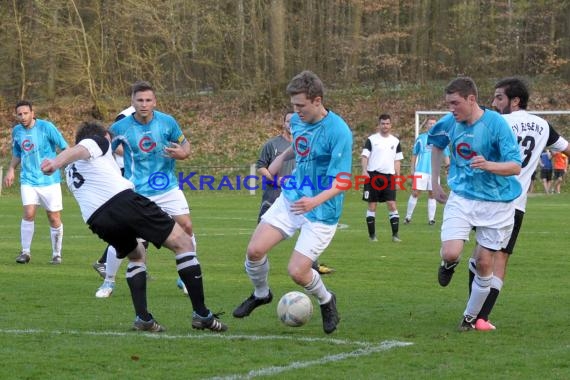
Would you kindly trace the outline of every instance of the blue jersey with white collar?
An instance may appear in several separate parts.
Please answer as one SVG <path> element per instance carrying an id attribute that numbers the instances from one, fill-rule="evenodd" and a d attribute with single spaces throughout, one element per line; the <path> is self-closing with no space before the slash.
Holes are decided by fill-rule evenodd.
<path id="1" fill-rule="evenodd" d="M 12 132 L 12 155 L 21 159 L 20 183 L 36 187 L 52 185 L 61 182 L 60 170 L 55 171 L 52 176 L 43 174 L 40 168 L 41 162 L 45 159 L 54 159 L 57 154 L 56 148 L 61 150 L 65 149 L 69 146 L 60 132 L 52 122 L 39 119 L 35 119 L 34 125 L 30 128 L 26 128 L 21 124 L 16 125 Z"/>
<path id="2" fill-rule="evenodd" d="M 290 120 L 291 128 L 293 149 L 295 153 L 295 168 L 293 173 L 294 181 L 290 181 L 282 186 L 282 193 L 289 201 L 294 202 L 304 197 L 313 197 L 330 187 L 337 175 L 344 173 L 343 179 L 348 179 L 351 172 L 352 158 L 352 133 L 345 121 L 340 116 L 328 110 L 327 116 L 313 124 L 303 122 L 296 113 Z M 331 225 L 338 223 L 343 208 L 344 193 L 340 193 L 305 214 L 306 219 Z"/>
<path id="3" fill-rule="evenodd" d="M 183 144 L 186 140 L 176 120 L 170 115 L 157 111 L 153 111 L 153 119 L 147 124 L 141 124 L 135 119 L 134 115 L 130 115 L 116 122 L 111 126 L 110 130 L 113 135 L 112 146 L 113 151 L 121 144 L 124 149 L 124 176 L 134 184 L 136 193 L 146 196 L 151 196 L 165 193 L 179 186 L 175 170 L 176 160 L 165 155 L 164 149 L 174 143 Z"/>
<path id="4" fill-rule="evenodd" d="M 513 200 L 521 194 L 521 186 L 515 176 L 502 176 L 479 169 L 470 168 L 471 160 L 476 155 L 483 156 L 487 161 L 500 162 L 515 162 L 521 164 L 520 152 L 515 136 L 503 117 L 495 111 L 485 109 L 481 118 L 471 125 L 464 122 L 456 122 L 451 112 L 442 118 L 428 131 L 428 144 L 441 149 L 450 146 L 451 160 L 448 178 L 448 186 L 457 194 L 467 199 L 487 201 L 508 202 Z"/>

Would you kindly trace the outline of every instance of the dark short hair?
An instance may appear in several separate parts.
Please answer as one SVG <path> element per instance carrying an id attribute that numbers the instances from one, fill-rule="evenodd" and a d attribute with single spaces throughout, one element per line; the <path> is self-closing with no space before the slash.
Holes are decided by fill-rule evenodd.
<path id="1" fill-rule="evenodd" d="M 75 143 L 77 144 L 82 140 L 86 138 L 95 136 L 99 136 L 104 138 L 108 132 L 104 126 L 100 123 L 96 121 L 87 121 L 81 123 L 78 127 L 76 133 Z"/>
<path id="2" fill-rule="evenodd" d="M 390 120 L 391 122 L 391 116 L 388 114 L 381 114 L 378 118 L 379 123 L 382 120 Z"/>
<path id="3" fill-rule="evenodd" d="M 137 93 L 137 92 L 148 91 L 152 91 L 154 94 L 154 89 L 152 85 L 149 82 L 145 81 L 136 81 L 131 87 L 131 95 L 133 95 Z"/>
<path id="4" fill-rule="evenodd" d="M 286 91 L 289 96 L 291 96 L 304 93 L 308 99 L 313 100 L 317 97 L 324 98 L 324 86 L 322 82 L 318 76 L 311 71 L 305 70 L 293 77 L 287 86 Z"/>
<path id="5" fill-rule="evenodd" d="M 519 78 L 513 77 L 509 77 L 499 80 L 495 85 L 495 89 L 504 88 L 505 94 L 509 100 L 518 97 L 520 101 L 518 106 L 522 109 L 526 109 L 528 104 L 529 96 L 528 86 L 527 86 L 526 82 Z"/>
<path id="6" fill-rule="evenodd" d="M 473 79 L 467 76 L 460 76 L 449 82 L 445 89 L 445 94 L 459 93 L 460 96 L 466 99 L 469 95 L 473 95 L 478 99 L 478 93 L 476 85 Z"/>
<path id="7" fill-rule="evenodd" d="M 16 103 L 15 108 L 16 111 L 18 107 L 24 106 L 28 106 L 31 111 L 32 109 L 32 102 L 28 100 L 20 100 Z"/>

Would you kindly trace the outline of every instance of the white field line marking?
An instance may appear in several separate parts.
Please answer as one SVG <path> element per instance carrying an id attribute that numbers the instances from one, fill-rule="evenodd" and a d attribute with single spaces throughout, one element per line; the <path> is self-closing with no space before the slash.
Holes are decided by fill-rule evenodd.
<path id="1" fill-rule="evenodd" d="M 353 351 L 325 356 L 319 359 L 300 362 L 296 361 L 284 366 L 273 366 L 250 371 L 246 374 L 237 374 L 228 376 L 211 378 L 210 380 L 229 380 L 250 379 L 256 377 L 274 375 L 288 371 L 318 365 L 322 365 L 327 363 L 339 361 L 351 358 L 356 358 L 373 354 L 379 352 L 387 351 L 394 348 L 408 346 L 414 344 L 409 342 L 389 341 L 385 341 L 375 345 L 371 344 Z"/>

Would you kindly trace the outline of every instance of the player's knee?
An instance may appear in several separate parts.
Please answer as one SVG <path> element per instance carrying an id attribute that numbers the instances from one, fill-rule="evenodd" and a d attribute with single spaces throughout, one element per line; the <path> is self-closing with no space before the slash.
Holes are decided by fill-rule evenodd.
<path id="1" fill-rule="evenodd" d="M 254 242 L 250 242 L 247 248 L 246 253 L 247 256 L 249 260 L 256 261 L 261 260 L 266 254 L 260 245 Z"/>

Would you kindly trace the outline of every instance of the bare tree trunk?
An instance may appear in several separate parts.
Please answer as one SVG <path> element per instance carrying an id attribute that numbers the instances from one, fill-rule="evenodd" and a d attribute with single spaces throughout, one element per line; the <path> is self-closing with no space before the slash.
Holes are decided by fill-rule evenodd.
<path id="1" fill-rule="evenodd" d="M 352 23 L 351 33 L 350 37 L 351 45 L 349 48 L 348 66 L 346 72 L 346 79 L 351 86 L 353 83 L 356 79 L 358 74 L 357 71 L 358 63 L 360 55 L 360 47 L 362 23 L 362 4 L 359 2 L 355 2 L 353 6 Z"/>
<path id="2" fill-rule="evenodd" d="M 271 42 L 272 64 L 273 77 L 275 83 L 281 83 L 285 81 L 285 14 L 285 9 L 283 0 L 271 0 L 270 17 L 270 38 Z"/>
<path id="3" fill-rule="evenodd" d="M 14 13 L 14 17 L 16 29 L 18 37 L 19 57 L 20 71 L 21 79 L 20 77 L 21 82 L 20 99 L 24 99 L 26 97 L 27 87 L 27 76 L 25 62 L 25 57 L 23 43 L 24 35 L 23 37 L 22 24 L 21 26 L 22 19 L 18 12 L 17 5 L 17 0 L 13 0 L 12 3 Z"/>

